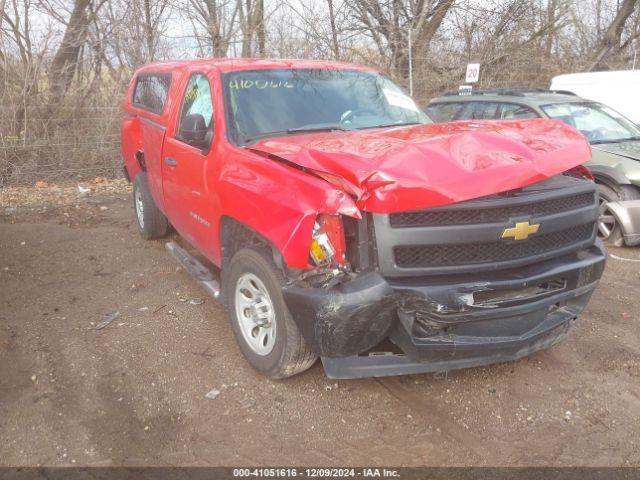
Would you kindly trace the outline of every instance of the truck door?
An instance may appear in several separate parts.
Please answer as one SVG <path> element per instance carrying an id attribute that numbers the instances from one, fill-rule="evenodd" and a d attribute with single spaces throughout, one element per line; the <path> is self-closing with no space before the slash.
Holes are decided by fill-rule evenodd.
<path id="1" fill-rule="evenodd" d="M 207 147 L 211 145 L 213 133 L 213 108 L 210 82 L 204 74 L 194 73 L 189 79 L 184 90 L 178 114 L 166 136 L 162 155 L 163 183 L 165 209 L 170 222 L 179 233 L 200 249 L 207 251 L 213 238 L 212 227 L 212 207 L 207 194 L 206 174 L 208 161 L 213 156 Z"/>

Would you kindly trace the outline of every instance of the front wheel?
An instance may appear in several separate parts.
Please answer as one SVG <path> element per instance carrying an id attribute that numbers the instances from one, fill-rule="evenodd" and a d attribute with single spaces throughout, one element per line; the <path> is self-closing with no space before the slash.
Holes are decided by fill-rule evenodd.
<path id="1" fill-rule="evenodd" d="M 271 378 L 278 379 L 289 377 L 310 368 L 317 358 L 307 345 L 285 305 L 281 290 L 285 279 L 275 265 L 268 251 L 261 251 L 250 249 L 242 249 L 235 254 L 230 262 L 226 285 L 226 296 L 228 300 L 232 327 L 240 350 L 251 365 L 259 372 Z"/>
<path id="2" fill-rule="evenodd" d="M 640 193 L 633 187 L 629 185 L 617 185 L 615 189 L 603 184 L 598 184 L 600 197 L 599 204 L 598 237 L 605 242 L 613 246 L 624 246 L 624 239 L 622 229 L 614 214 L 608 207 L 608 203 L 613 202 L 636 199 L 640 198 Z"/>

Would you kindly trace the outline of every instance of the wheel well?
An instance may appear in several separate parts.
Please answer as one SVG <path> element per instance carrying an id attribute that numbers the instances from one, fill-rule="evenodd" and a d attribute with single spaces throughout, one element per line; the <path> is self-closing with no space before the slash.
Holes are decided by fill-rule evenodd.
<path id="1" fill-rule="evenodd" d="M 613 179 L 605 175 L 601 174 L 594 173 L 594 178 L 596 183 L 602 184 L 607 186 L 612 189 L 617 191 L 618 190 L 620 185 Z"/>
<path id="2" fill-rule="evenodd" d="M 225 216 L 221 219 L 220 230 L 221 260 L 221 281 L 223 285 L 222 292 L 222 301 L 225 302 L 224 293 L 229 262 L 238 251 L 243 248 L 263 249 L 271 251 L 276 266 L 281 269 L 286 278 L 286 266 L 283 258 L 278 248 L 262 235 L 239 221 L 231 217 Z"/>
<path id="3" fill-rule="evenodd" d="M 135 154 L 136 161 L 137 161 L 140 167 L 143 172 L 146 172 L 146 165 L 145 161 L 144 154 L 142 151 L 138 150 Z"/>
<path id="4" fill-rule="evenodd" d="M 593 165 L 588 167 L 593 175 L 596 182 L 607 186 L 617 191 L 620 190 L 620 186 L 630 185 L 631 183 L 625 173 L 609 166 L 603 165 Z"/>

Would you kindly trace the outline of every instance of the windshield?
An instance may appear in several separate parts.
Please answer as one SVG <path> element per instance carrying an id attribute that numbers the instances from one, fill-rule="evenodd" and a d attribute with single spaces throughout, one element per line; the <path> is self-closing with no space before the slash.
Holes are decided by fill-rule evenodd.
<path id="1" fill-rule="evenodd" d="M 559 120 L 581 131 L 592 144 L 605 143 L 612 143 L 630 140 L 640 140 L 640 129 L 629 120 L 610 108 L 596 102 L 586 102 L 584 103 L 567 103 L 546 105 L 541 107 L 546 114 L 551 118 Z"/>
<path id="2" fill-rule="evenodd" d="M 232 140 L 244 145 L 265 137 L 284 135 L 319 130 L 346 130 L 418 123 L 430 123 L 428 117 L 416 106 L 415 102 L 390 80 L 374 73 L 352 70 L 306 69 L 275 69 L 232 72 L 224 75 L 225 100 Z"/>

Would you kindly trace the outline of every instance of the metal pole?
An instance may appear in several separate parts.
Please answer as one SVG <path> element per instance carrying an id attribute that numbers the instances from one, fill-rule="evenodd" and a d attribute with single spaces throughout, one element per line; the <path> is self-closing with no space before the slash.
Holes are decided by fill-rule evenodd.
<path id="1" fill-rule="evenodd" d="M 635 70 L 636 66 L 637 50 L 634 50 L 633 65 L 632 69 Z"/>
<path id="2" fill-rule="evenodd" d="M 410 26 L 408 33 L 408 50 L 409 72 L 409 90 L 410 96 L 413 96 L 413 77 L 412 54 L 412 43 L 411 28 Z"/>

